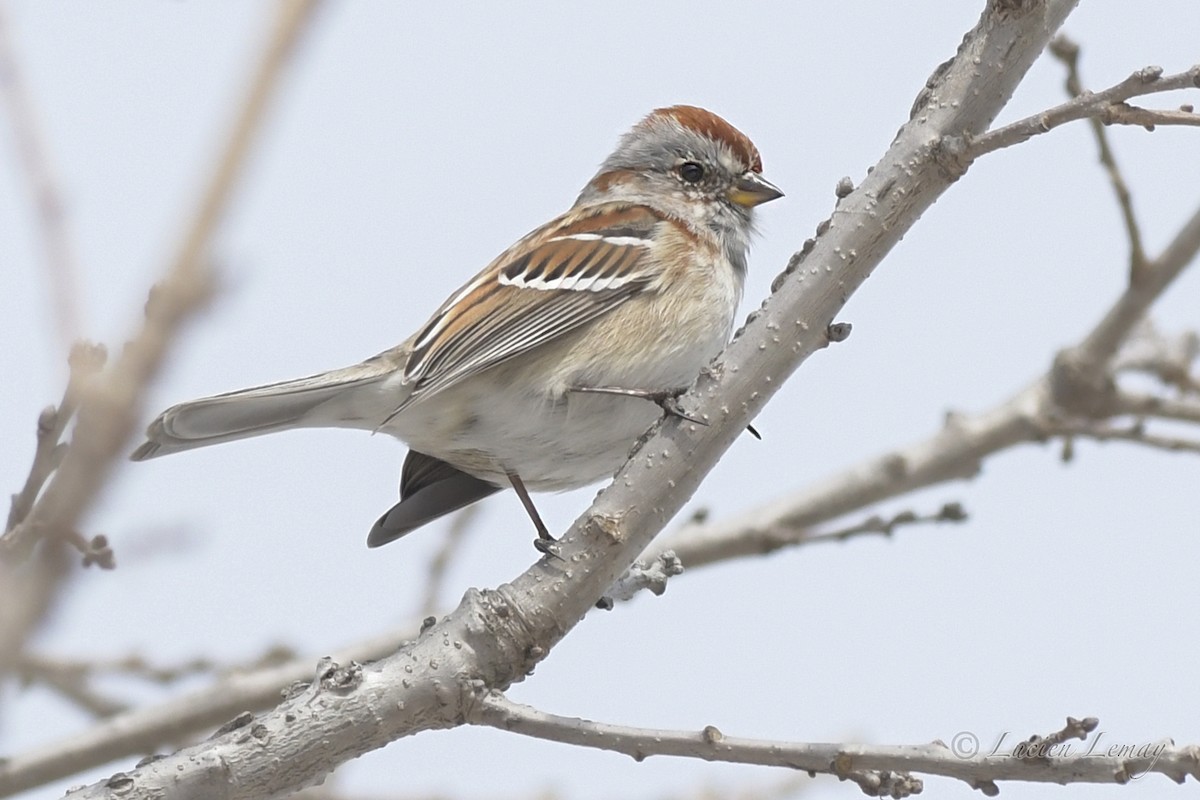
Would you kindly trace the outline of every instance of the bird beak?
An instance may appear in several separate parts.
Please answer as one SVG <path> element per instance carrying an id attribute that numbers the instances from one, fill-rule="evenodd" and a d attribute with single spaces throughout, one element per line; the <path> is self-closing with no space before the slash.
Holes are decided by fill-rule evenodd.
<path id="1" fill-rule="evenodd" d="M 729 191 L 727 196 L 733 203 L 749 208 L 777 199 L 784 196 L 782 191 L 755 172 L 747 171 L 740 176 Z"/>

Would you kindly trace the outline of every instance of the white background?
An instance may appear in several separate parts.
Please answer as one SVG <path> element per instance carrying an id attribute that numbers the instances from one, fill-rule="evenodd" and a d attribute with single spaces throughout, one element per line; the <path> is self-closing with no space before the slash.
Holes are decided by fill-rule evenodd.
<path id="1" fill-rule="evenodd" d="M 885 149 L 931 70 L 953 53 L 983 2 L 493 4 L 347 3 L 325 7 L 292 70 L 217 249 L 226 291 L 182 340 L 148 407 L 353 363 L 402 340 L 457 286 L 519 236 L 567 207 L 621 132 L 654 107 L 685 101 L 712 108 L 752 136 L 786 199 L 764 207 L 747 290 L 746 311 L 832 206 L 838 178 L 859 180 Z M 1058 729 L 1066 715 L 1098 715 L 1106 743 L 1200 742 L 1196 596 L 1198 457 L 1084 443 L 1066 467 L 1054 446 L 1020 448 L 989 461 L 978 481 L 941 487 L 885 507 L 930 512 L 947 500 L 964 502 L 970 523 L 774 554 L 678 577 L 665 595 L 589 616 L 511 696 L 553 712 L 656 727 L 718 727 L 728 734 L 797 740 L 920 743 L 972 730 L 985 744 Z M 843 311 L 853 336 L 810 360 L 756 422 L 766 441 L 742 437 L 691 504 L 724 518 L 937 429 L 946 410 L 983 411 L 1047 368 L 1056 349 L 1080 338 L 1119 293 L 1127 270 L 1125 233 L 1086 125 L 1078 123 L 982 160 L 929 212 Z M 119 570 L 80 572 L 34 646 L 59 656 L 142 656 L 167 665 L 202 655 L 235 665 L 278 642 L 315 656 L 390 627 L 414 614 L 443 524 L 374 552 L 364 548 L 369 525 L 394 502 L 403 446 L 381 436 L 326 430 L 280 435 L 124 467 L 85 527 L 111 537 Z M 268 3 L 66 3 L 15 2 L 4 9 L 68 204 L 87 335 L 115 347 L 135 329 L 146 292 L 173 252 L 267 31 Z M 346 792 L 364 796 L 659 798 L 777 784 L 787 772 L 668 759 L 645 761 L 465 728 L 406 739 L 348 765 L 335 779 Z M 0 487 L 15 492 L 29 467 L 37 412 L 60 395 L 66 373 L 26 184 L 17 168 L 10 126 L 0 124 Z M 1083 46 L 1084 80 L 1099 89 L 1150 63 L 1176 72 L 1199 60 L 1200 3 L 1091 1 L 1065 27 Z M 1200 133 L 1193 129 L 1110 131 L 1154 255 L 1200 202 Z M 529 523 L 513 494 L 493 496 L 447 582 L 447 609 L 467 588 L 503 583 L 534 560 Z M 4 694 L 0 753 L 14 754 L 85 728 L 90 720 L 43 689 Z M 1004 797 L 1184 797 L 1165 777 L 1151 776 L 1122 789 L 1003 784 Z M 1001 121 L 1062 102 L 1063 68 L 1046 57 L 1033 67 Z M 1193 268 L 1155 310 L 1164 329 L 1198 326 L 1200 277 Z M 592 489 L 537 500 L 552 529 L 564 529 L 592 498 Z M 133 765 L 131 757 L 28 796 L 47 797 Z M 856 797 L 859 790 L 823 777 L 806 797 Z M 961 784 L 929 778 L 926 796 L 977 797 Z M 112 683 L 112 692 L 148 702 L 160 694 Z"/>

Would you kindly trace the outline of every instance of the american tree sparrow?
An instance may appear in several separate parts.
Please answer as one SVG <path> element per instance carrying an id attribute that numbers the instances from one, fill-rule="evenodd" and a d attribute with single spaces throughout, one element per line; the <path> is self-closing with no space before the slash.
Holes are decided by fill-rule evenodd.
<path id="1" fill-rule="evenodd" d="M 511 484 L 538 526 L 543 551 L 552 540 L 530 502 L 527 490 L 552 491 L 581 487 L 611 475 L 624 463 L 631 445 L 661 413 L 647 399 L 686 417 L 672 402 L 729 340 L 743 285 L 754 207 L 783 195 L 762 177 L 759 152 L 748 138 L 714 113 L 686 105 L 655 110 L 625 135 L 569 211 L 523 237 L 456 292 L 404 343 L 351 367 L 184 403 L 166 410 L 147 429 L 148 440 L 133 453 L 135 460 L 298 427 L 345 427 L 387 432 L 411 447 L 401 472 L 400 502 L 379 519 L 368 536 L 368 546 L 378 546 Z"/>

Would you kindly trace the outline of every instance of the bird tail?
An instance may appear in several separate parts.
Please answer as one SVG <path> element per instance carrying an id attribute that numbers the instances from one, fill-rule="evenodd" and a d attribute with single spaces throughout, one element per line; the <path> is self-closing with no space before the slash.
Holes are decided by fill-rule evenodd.
<path id="1" fill-rule="evenodd" d="M 241 390 L 187 402 L 169 408 L 150 424 L 147 430 L 147 440 L 130 456 L 135 462 L 173 453 L 299 427 L 353 426 L 356 415 L 352 400 L 359 390 L 378 385 L 395 372 L 391 365 L 368 362 L 357 366 L 283 382 Z M 371 427 L 371 420 L 364 420 L 362 427 Z"/>

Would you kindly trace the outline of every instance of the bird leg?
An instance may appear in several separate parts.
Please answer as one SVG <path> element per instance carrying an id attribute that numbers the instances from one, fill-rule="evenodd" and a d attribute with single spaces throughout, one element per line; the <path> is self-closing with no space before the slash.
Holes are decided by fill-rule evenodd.
<path id="1" fill-rule="evenodd" d="M 514 472 L 506 472 L 508 479 L 534 524 L 537 531 L 538 537 L 534 542 L 535 549 L 546 555 L 561 558 L 558 552 L 558 542 L 549 532 L 547 527 L 541 518 L 521 478 Z"/>
<path id="2" fill-rule="evenodd" d="M 678 398 L 687 391 L 688 387 L 666 390 L 655 391 L 623 388 L 619 387 L 594 387 L 581 386 L 571 387 L 568 391 L 583 393 L 605 394 L 629 397 L 647 400 L 656 404 L 668 415 L 673 416 L 707 427 L 709 423 L 684 411 L 679 403 Z"/>
<path id="3" fill-rule="evenodd" d="M 620 388 L 622 387 L 571 387 L 567 390 L 582 393 L 605 394 L 637 398 L 647 400 L 655 403 L 667 414 L 704 426 L 708 426 L 708 422 L 684 412 L 677 399 L 689 389 L 685 388 L 670 390 L 654 391 Z M 751 425 L 747 425 L 746 430 L 757 439 L 761 441 L 762 435 Z"/>

